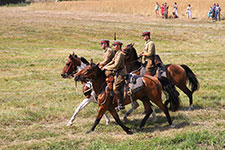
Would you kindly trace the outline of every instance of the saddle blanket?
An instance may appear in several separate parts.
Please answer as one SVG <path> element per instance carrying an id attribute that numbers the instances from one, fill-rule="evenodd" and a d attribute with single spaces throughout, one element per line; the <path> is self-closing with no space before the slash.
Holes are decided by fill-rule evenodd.
<path id="1" fill-rule="evenodd" d="M 143 76 L 129 74 L 128 77 L 128 84 L 129 88 L 133 94 L 134 93 L 135 93 L 144 87 L 144 83 L 142 77 Z"/>

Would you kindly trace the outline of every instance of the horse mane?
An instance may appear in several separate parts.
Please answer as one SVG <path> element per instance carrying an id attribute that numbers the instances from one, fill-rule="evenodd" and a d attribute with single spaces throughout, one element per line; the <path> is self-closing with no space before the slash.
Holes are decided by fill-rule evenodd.
<path id="1" fill-rule="evenodd" d="M 81 59 L 81 61 L 87 65 L 89 65 L 89 62 L 83 57 L 79 58 Z"/>
<path id="2" fill-rule="evenodd" d="M 84 64 L 89 65 L 90 63 L 83 57 L 77 55 L 73 53 L 72 55 L 71 53 L 69 57 L 70 59 L 76 57 L 74 58 L 79 58 Z"/>

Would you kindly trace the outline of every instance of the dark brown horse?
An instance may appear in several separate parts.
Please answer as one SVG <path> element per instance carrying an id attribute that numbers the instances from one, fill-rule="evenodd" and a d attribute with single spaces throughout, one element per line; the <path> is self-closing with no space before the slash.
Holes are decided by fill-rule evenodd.
<path id="1" fill-rule="evenodd" d="M 93 88 L 96 93 L 97 93 L 98 99 L 99 108 L 98 110 L 98 114 L 94 123 L 90 131 L 86 132 L 88 133 L 94 131 L 95 127 L 97 126 L 103 115 L 106 111 L 109 111 L 115 120 L 123 129 L 127 134 L 132 134 L 132 133 L 129 128 L 124 125 L 121 121 L 116 111 L 115 110 L 115 106 L 116 108 L 117 104 L 113 102 L 114 97 L 110 95 L 110 91 L 106 88 L 106 83 L 105 81 L 106 77 L 104 71 L 100 70 L 98 66 L 91 63 L 91 64 L 86 67 L 79 72 L 75 74 L 75 80 L 85 82 L 91 80 L 93 84 Z M 144 82 L 144 88 L 141 89 L 134 94 L 133 93 L 132 98 L 135 102 L 137 99 L 141 100 L 144 105 L 145 111 L 146 112 L 145 116 L 141 122 L 140 127 L 141 128 L 143 128 L 147 120 L 152 112 L 151 105 L 149 100 L 150 100 L 156 104 L 165 114 L 167 118 L 169 124 L 172 125 L 172 121 L 169 114 L 167 107 L 167 106 L 162 103 L 162 89 L 161 84 L 157 78 L 156 77 L 148 76 L 147 75 L 142 77 L 142 78 Z M 132 103 L 131 102 L 130 97 L 126 95 L 124 102 L 126 104 Z M 175 103 L 178 104 L 180 103 Z"/>
<path id="2" fill-rule="evenodd" d="M 199 89 L 199 83 L 196 77 L 196 76 L 188 66 L 184 65 L 180 65 L 168 64 L 170 65 L 166 65 L 167 72 L 167 76 L 170 81 L 184 92 L 189 98 L 189 102 L 190 106 L 189 105 L 189 110 L 193 109 L 193 98 L 192 96 L 195 91 Z M 139 60 L 136 50 L 133 46 L 135 45 L 133 44 L 129 44 L 123 49 L 127 54 L 127 65 L 126 63 L 127 71 L 130 72 L 138 72 L 142 66 L 142 64 Z M 191 87 L 191 89 L 190 91 L 187 87 L 187 82 L 188 80 Z"/>

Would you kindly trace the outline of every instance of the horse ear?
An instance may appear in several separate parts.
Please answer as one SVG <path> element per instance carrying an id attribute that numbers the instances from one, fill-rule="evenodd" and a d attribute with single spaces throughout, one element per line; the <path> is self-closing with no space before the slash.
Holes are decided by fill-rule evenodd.
<path id="1" fill-rule="evenodd" d="M 94 65 L 92 57 L 90 63 L 91 61 L 91 67 L 95 66 Z"/>
<path id="2" fill-rule="evenodd" d="M 73 51 L 72 55 L 74 56 L 75 54 Z"/>
<path id="3" fill-rule="evenodd" d="M 132 48 L 135 44 L 136 43 L 131 43 Z"/>
<path id="4" fill-rule="evenodd" d="M 73 60 L 73 57 L 70 53 L 69 58 L 69 59 Z"/>
<path id="5" fill-rule="evenodd" d="M 97 66 L 98 67 L 100 63 L 99 63 L 95 65 Z"/>

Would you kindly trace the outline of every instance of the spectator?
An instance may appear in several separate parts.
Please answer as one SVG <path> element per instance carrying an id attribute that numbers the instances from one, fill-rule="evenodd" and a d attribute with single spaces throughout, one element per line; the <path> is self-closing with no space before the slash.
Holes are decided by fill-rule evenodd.
<path id="1" fill-rule="evenodd" d="M 212 20 L 212 7 L 210 7 L 208 13 L 208 21 L 209 19 Z"/>
<path id="2" fill-rule="evenodd" d="M 159 16 L 159 5 L 157 1 L 155 7 L 155 12 L 156 16 Z"/>
<path id="3" fill-rule="evenodd" d="M 217 21 L 217 15 L 220 22 L 220 13 L 221 9 L 218 3 L 217 4 L 215 8 L 215 21 Z"/>
<path id="4" fill-rule="evenodd" d="M 187 15 L 188 18 L 192 18 L 191 9 L 192 9 L 191 4 L 188 4 L 186 11 Z"/>
<path id="5" fill-rule="evenodd" d="M 212 7 L 212 19 L 215 19 L 215 12 L 216 4 L 214 3 Z"/>
<path id="6" fill-rule="evenodd" d="M 161 9 L 161 13 L 163 19 L 164 16 L 164 4 L 162 2 Z"/>
<path id="7" fill-rule="evenodd" d="M 175 2 L 173 6 L 174 10 L 173 8 L 173 16 L 174 18 L 178 18 L 178 6 L 176 2 Z"/>
<path id="8" fill-rule="evenodd" d="M 168 11 L 169 7 L 165 1 L 164 8 L 164 18 L 167 19 L 168 17 Z"/>

